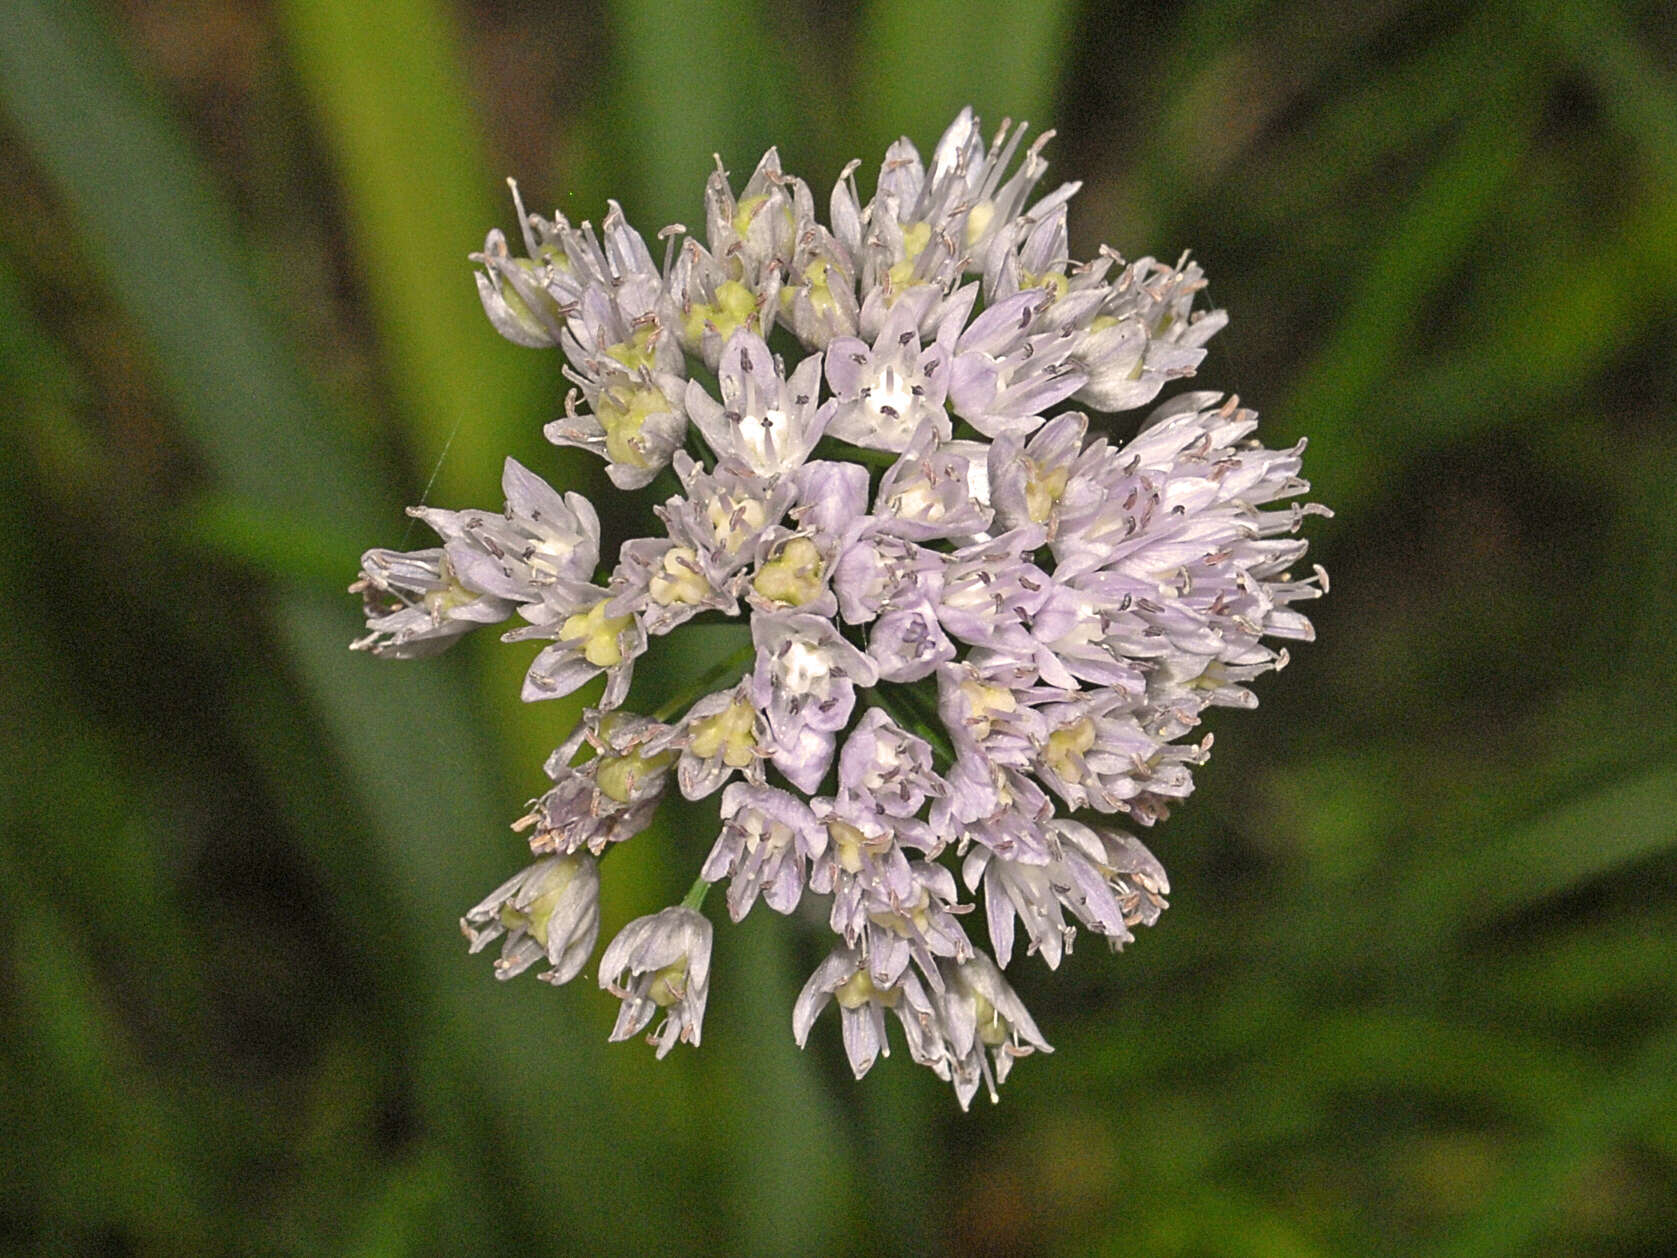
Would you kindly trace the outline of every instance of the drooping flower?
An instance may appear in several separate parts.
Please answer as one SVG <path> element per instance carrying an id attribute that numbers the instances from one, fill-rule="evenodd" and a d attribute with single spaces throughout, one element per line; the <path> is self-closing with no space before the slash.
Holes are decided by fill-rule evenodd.
<path id="1" fill-rule="evenodd" d="M 649 1037 L 661 1059 L 679 1041 L 698 1046 L 707 999 L 712 931 L 710 922 L 701 913 L 681 905 L 629 922 L 607 947 L 600 962 L 600 985 L 623 1001 L 610 1040 L 624 1040 L 646 1027 L 661 1009 L 664 1017 Z"/>
<path id="2" fill-rule="evenodd" d="M 840 1009 L 841 1032 L 846 1053 L 856 1078 L 862 1079 L 880 1055 L 890 1055 L 884 1013 L 889 1009 L 896 1017 L 907 1040 L 912 1060 L 939 1070 L 948 1079 L 935 1008 L 922 980 L 913 970 L 904 971 L 894 985 L 876 985 L 861 954 L 852 948 L 839 948 L 823 961 L 806 983 L 795 1004 L 793 1016 L 794 1036 L 799 1047 L 803 1048 L 817 1016 L 828 1002 L 836 1001 Z"/>
<path id="3" fill-rule="evenodd" d="M 720 166 L 704 185 L 702 232 L 666 229 L 662 264 L 613 202 L 599 227 L 529 214 L 514 187 L 523 257 L 495 230 L 474 259 L 490 324 L 519 345 L 558 350 L 572 389 L 548 439 L 597 453 L 618 490 L 645 490 L 653 529 L 604 555 L 595 507 L 507 460 L 503 511 L 415 509 L 442 545 L 410 552 L 368 550 L 359 580 L 369 631 L 355 646 L 398 659 L 439 652 L 475 626 L 517 620 L 504 639 L 541 641 L 522 688 L 530 701 L 600 689 L 546 764 L 550 784 L 517 821 L 538 860 L 466 915 L 473 951 L 504 935 L 502 977 L 547 958 L 554 982 L 577 973 L 598 932 L 598 858 L 647 828 L 673 786 L 689 802 L 719 797 L 716 825 L 688 846 L 699 875 L 683 905 L 632 921 L 604 951 L 599 981 L 622 1000 L 613 1039 L 653 1028 L 658 1054 L 699 1036 L 708 989 L 711 928 L 698 906 L 717 883 L 736 922 L 755 906 L 825 924 L 834 940 L 792 1012 L 800 1047 L 826 1004 L 837 1003 L 845 1053 L 860 1078 L 900 1033 L 912 1058 L 952 1084 L 962 1107 L 1047 1043 L 1001 970 L 1025 954 L 1057 968 L 1081 929 L 1121 947 L 1159 919 L 1170 887 L 1162 866 L 1128 829 L 1155 824 L 1191 792 L 1212 743 L 1199 729 L 1207 708 L 1254 706 L 1253 683 L 1313 632 L 1297 605 L 1326 591 L 1325 574 L 1295 572 L 1305 555 L 1302 446 L 1273 451 L 1255 441 L 1256 414 L 1216 392 L 1160 393 L 1197 370 L 1227 315 L 1202 304 L 1207 282 L 1197 263 L 1074 256 L 1067 210 L 1076 182 L 1040 195 L 1046 139 L 1005 122 L 988 142 L 965 109 L 926 160 L 906 138 L 889 147 L 869 201 L 846 166 L 821 224 L 810 188 L 769 150 L 737 193 Z M 691 687 L 670 683 L 669 659 L 730 618 L 737 652 L 707 650 Z"/>
<path id="4" fill-rule="evenodd" d="M 980 952 L 962 962 L 943 964 L 946 981 L 937 1006 L 946 1040 L 949 1066 L 957 1096 L 964 1110 L 983 1081 L 993 1102 L 997 1099 L 997 1086 L 1005 1081 L 1014 1061 L 1035 1052 L 1053 1052 L 1025 1008 L 992 961 Z"/>
<path id="5" fill-rule="evenodd" d="M 494 965 L 497 979 L 516 977 L 538 959 L 546 958 L 551 968 L 537 977 L 555 984 L 567 983 L 581 971 L 592 953 L 599 928 L 599 876 L 597 862 L 587 855 L 554 855 L 539 860 L 496 889 L 460 920 L 473 954 L 505 933 L 501 956 Z"/>

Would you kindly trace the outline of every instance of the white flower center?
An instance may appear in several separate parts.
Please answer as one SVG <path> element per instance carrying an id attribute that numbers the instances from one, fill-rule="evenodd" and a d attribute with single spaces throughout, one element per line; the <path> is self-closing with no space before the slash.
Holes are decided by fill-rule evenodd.
<path id="1" fill-rule="evenodd" d="M 781 660 L 782 679 L 787 690 L 795 694 L 811 693 L 819 687 L 823 693 L 826 689 L 825 683 L 831 674 L 831 665 L 824 650 L 802 641 L 794 641 L 789 644 Z"/>
<path id="2" fill-rule="evenodd" d="M 899 491 L 892 496 L 890 505 L 895 514 L 903 518 L 928 523 L 935 523 L 942 519 L 945 513 L 943 504 L 936 495 L 930 480 L 922 479 Z"/>
<path id="3" fill-rule="evenodd" d="M 740 426 L 742 437 L 754 463 L 761 469 L 779 469 L 784 462 L 793 423 L 785 412 L 777 408 L 768 411 L 760 417 L 745 417 Z"/>
<path id="4" fill-rule="evenodd" d="M 1078 616 L 1074 625 L 1058 642 L 1056 646 L 1087 645 L 1100 641 L 1104 636 L 1104 628 L 1101 615 L 1093 603 L 1086 598 L 1080 598 L 1077 603 Z"/>
<path id="5" fill-rule="evenodd" d="M 575 539 L 551 533 L 542 533 L 535 541 L 525 560 L 532 572 L 546 576 L 555 576 L 571 563 L 576 546 Z"/>
<path id="6" fill-rule="evenodd" d="M 868 391 L 867 406 L 876 419 L 887 421 L 893 427 L 900 425 L 904 417 L 915 407 L 917 399 L 905 380 L 894 365 L 887 364 L 879 373 Z"/>
<path id="7" fill-rule="evenodd" d="M 755 817 L 743 828 L 743 848 L 748 853 L 754 852 L 760 847 L 766 847 L 772 851 L 784 848 L 792 836 L 791 828 L 781 823 L 772 821 L 765 817 Z"/>
<path id="8" fill-rule="evenodd" d="M 882 739 L 876 742 L 874 758 L 863 778 L 863 783 L 868 789 L 877 791 L 887 786 L 892 775 L 898 771 L 903 762 L 903 756 L 898 745 Z"/>

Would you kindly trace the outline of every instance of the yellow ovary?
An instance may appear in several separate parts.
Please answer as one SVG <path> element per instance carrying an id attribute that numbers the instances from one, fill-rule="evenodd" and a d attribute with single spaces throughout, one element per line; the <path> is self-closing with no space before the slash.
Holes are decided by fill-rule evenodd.
<path id="1" fill-rule="evenodd" d="M 786 542 L 775 557 L 760 568 L 753 581 L 753 588 L 765 599 L 783 606 L 801 606 L 818 598 L 823 589 L 822 578 L 824 564 L 821 554 L 809 538 L 795 537 Z"/>
<path id="2" fill-rule="evenodd" d="M 720 755 L 724 764 L 732 768 L 745 768 L 753 762 L 757 745 L 754 732 L 756 713 L 749 703 L 737 699 L 721 712 L 695 722 L 691 729 L 688 745 L 693 754 L 703 759 L 709 759 Z"/>
<path id="3" fill-rule="evenodd" d="M 650 597 L 656 602 L 665 606 L 676 604 L 692 606 L 701 602 L 712 594 L 712 588 L 700 570 L 696 551 L 691 548 L 677 546 L 666 552 L 662 561 L 661 570 L 653 575 L 648 586 Z"/>
<path id="4" fill-rule="evenodd" d="M 603 599 L 587 611 L 570 616 L 562 625 L 560 637 L 564 641 L 582 640 L 582 655 L 590 663 L 602 668 L 607 668 L 620 664 L 623 658 L 619 637 L 634 619 L 629 615 L 614 617 L 607 615 L 605 610 L 608 600 Z"/>

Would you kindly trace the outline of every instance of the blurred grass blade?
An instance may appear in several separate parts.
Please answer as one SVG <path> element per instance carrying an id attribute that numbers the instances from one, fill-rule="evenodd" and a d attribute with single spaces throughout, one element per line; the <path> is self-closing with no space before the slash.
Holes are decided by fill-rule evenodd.
<path id="1" fill-rule="evenodd" d="M 1470 844 L 1446 848 L 1455 855 L 1432 863 L 1412 884 L 1403 907 L 1395 915 L 1409 938 L 1424 939 L 1444 931 L 1485 924 L 1506 913 L 1523 909 L 1677 846 L 1677 769 L 1663 765 L 1550 806 L 1534 824 L 1492 828 Z"/>
<path id="2" fill-rule="evenodd" d="M 279 346 L 255 289 L 243 279 L 230 216 L 181 138 L 139 90 L 111 44 L 79 4 L 17 0 L 0 7 L 0 107 L 53 176 L 115 296 L 143 325 L 168 394 L 226 490 L 258 502 L 282 497 L 298 513 L 352 518 L 357 527 L 370 527 L 381 502 L 358 444 L 339 425 L 329 424 L 308 392 L 293 357 Z"/>
<path id="3" fill-rule="evenodd" d="M 1454 32 L 1419 51 L 1418 55 L 1384 74 L 1373 74 L 1333 95 L 1313 125 L 1281 136 L 1279 149 L 1250 164 L 1252 186 L 1242 189 L 1251 213 L 1270 233 L 1292 236 L 1301 217 L 1318 214 L 1323 206 L 1352 199 L 1357 183 L 1383 162 L 1398 161 L 1416 146 L 1427 142 L 1473 105 L 1488 42 L 1494 39 L 1500 24 L 1493 10 L 1485 7 Z"/>
<path id="4" fill-rule="evenodd" d="M 1677 1027 L 1669 1027 L 1648 1039 L 1627 1067 L 1599 1085 L 1583 1103 L 1557 1115 L 1551 1131 L 1533 1141 L 1476 1213 L 1430 1252 L 1440 1258 L 1493 1258 L 1534 1253 L 1550 1219 L 1566 1206 L 1566 1189 L 1582 1169 L 1609 1152 L 1616 1143 L 1633 1136 L 1648 1117 L 1661 1115 L 1677 1101 L 1677 1073 L 1671 1066 L 1677 1059 Z"/>
<path id="5" fill-rule="evenodd" d="M 119 1228 L 151 1242 L 157 1252 L 212 1252 L 213 1216 L 205 1201 L 206 1187 L 190 1154 L 190 1135 L 203 1139 L 197 1121 L 140 1064 L 114 1018 L 99 1000 L 100 986 L 61 910 L 63 895 L 45 894 L 34 888 L 5 845 L 0 845 L 0 919 L 14 924 L 10 944 L 22 961 L 9 972 L 16 985 L 7 1002 L 9 1019 L 31 1031 L 27 1078 L 34 1103 L 46 1111 L 42 1131 L 30 1145 L 53 1199 L 43 1220 L 65 1244 L 81 1229 Z M 8 1198 L 23 1185 L 8 1178 Z M 23 1133 L 8 1131 L 8 1144 Z"/>
<path id="6" fill-rule="evenodd" d="M 1065 49 L 1071 36 L 1074 6 L 1064 0 L 1025 4 L 991 0 L 973 4 L 956 0 L 874 0 L 864 10 L 855 62 L 859 68 L 852 115 L 860 124 L 849 140 L 855 155 L 868 155 L 861 172 L 864 195 L 871 188 L 878 156 L 895 139 L 908 134 L 929 158 L 929 148 L 963 106 L 972 105 L 983 121 L 987 137 L 1007 117 L 1032 123 L 1032 136 L 1053 126 Z"/>
<path id="7" fill-rule="evenodd" d="M 608 130 L 632 171 L 634 188 L 617 192 L 630 218 L 649 239 L 663 224 L 681 221 L 703 238 L 702 191 L 718 153 L 730 169 L 737 192 L 765 149 L 805 131 L 802 96 L 823 91 L 819 83 L 800 82 L 773 35 L 768 6 L 759 0 L 673 0 L 612 0 L 605 15 L 615 38 L 618 93 L 612 104 L 614 123 Z"/>
<path id="8" fill-rule="evenodd" d="M 1530 8 L 1529 12 L 1541 26 L 1554 28 L 1549 34 L 1559 54 L 1573 60 L 1595 82 L 1603 109 L 1628 139 L 1637 145 L 1664 183 L 1668 194 L 1677 194 L 1677 97 L 1669 65 L 1661 66 L 1627 27 L 1622 7 L 1575 0 Z"/>
<path id="9" fill-rule="evenodd" d="M 80 6 L 22 0 L 0 10 L 0 80 L 7 109 L 84 227 L 102 277 L 148 339 L 166 387 L 220 486 L 257 508 L 270 503 L 367 531 L 395 516 L 372 465 L 306 393 L 292 356 L 265 318 L 238 261 L 230 219 L 178 132 L 144 96 L 108 40 Z M 440 1019 L 429 1076 L 432 1121 L 483 1126 L 490 1113 L 509 1152 L 505 1168 L 544 1200 L 554 1183 L 552 1131 L 572 1128 L 576 1150 L 605 1138 L 589 1092 L 556 1093 L 520 1064 L 562 1050 L 530 1004 L 485 1020 L 478 1001 L 485 978 L 455 956 L 452 920 L 458 906 L 505 875 L 505 856 L 473 838 L 505 833 L 495 775 L 458 685 L 459 671 L 443 666 L 411 671 L 403 678 L 345 651 L 356 623 L 339 590 L 296 589 L 275 594 L 275 620 L 304 685 L 337 733 L 363 804 L 383 844 L 381 867 L 403 912 L 401 921 L 368 923 L 368 945 L 405 959 L 404 989 L 417 1024 Z M 556 1229 L 550 1212 L 536 1208 L 525 1225 Z M 305 835 L 324 847 L 342 842 L 340 833 Z M 414 946 L 411 923 L 427 923 L 424 946 Z M 455 1125 L 454 1143 L 464 1148 L 472 1127 Z M 440 772 L 448 789 L 422 791 Z"/>
<path id="10" fill-rule="evenodd" d="M 517 238 L 503 177 L 486 171 L 460 63 L 452 9 L 437 0 L 285 0 L 277 8 L 296 68 L 340 178 L 356 256 L 384 348 L 384 365 L 425 475 L 444 452 L 433 490 L 438 502 L 495 504 L 504 456 L 542 448 L 538 425 L 561 410 L 557 352 L 539 353 L 513 346 L 492 331 L 482 313 L 466 254 L 481 247 L 486 230 L 498 224 Z M 582 474 L 575 455 L 557 459 L 568 471 L 559 481 Z"/>
<path id="11" fill-rule="evenodd" d="M 1483 84 L 1483 95 L 1377 249 L 1333 334 L 1297 382 L 1292 398 L 1276 409 L 1289 431 L 1308 434 L 1320 453 L 1311 476 L 1316 495 L 1342 512 L 1364 502 L 1378 490 L 1383 468 L 1394 455 L 1393 440 L 1411 436 L 1411 428 L 1390 426 L 1374 429 L 1363 417 L 1382 380 L 1398 367 L 1404 350 L 1423 327 L 1427 304 L 1435 301 L 1498 206 L 1523 157 L 1537 123 L 1534 85 L 1518 53 L 1509 53 Z"/>
<path id="12" fill-rule="evenodd" d="M 1386 409 L 1409 418 L 1407 431 L 1413 445 L 1473 435 L 1474 430 L 1552 405 L 1583 380 L 1592 378 L 1633 346 L 1645 327 L 1668 311 L 1677 287 L 1677 198 L 1659 194 L 1632 201 L 1612 231 L 1603 233 L 1596 246 L 1550 262 L 1512 293 L 1501 287 L 1484 295 L 1470 321 L 1480 329 L 1477 340 L 1434 357 L 1423 369 L 1401 374 Z M 1564 436 L 1570 429 L 1537 428 L 1537 438 Z"/>
<path id="13" fill-rule="evenodd" d="M 561 411 L 560 353 L 516 347 L 494 332 L 482 312 L 467 253 L 480 247 L 487 229 L 499 223 L 521 247 L 505 182 L 484 169 L 483 146 L 468 99 L 453 11 L 438 0 L 287 0 L 277 9 L 306 97 L 339 175 L 355 256 L 384 349 L 383 365 L 396 395 L 402 428 L 420 464 L 412 469 L 428 501 L 451 506 L 498 507 L 503 459 L 515 456 L 561 489 L 587 487 L 596 463 L 574 450 L 556 450 L 541 437 L 541 424 Z M 522 783 L 538 779 L 537 768 L 581 713 L 582 695 L 533 706 L 517 702 L 528 654 L 506 649 L 485 635 L 467 645 L 494 721 L 489 726 L 509 778 Z M 261 554 L 271 533 L 244 526 L 236 513 L 211 502 L 196 522 L 209 541 L 244 543 Z M 400 522 L 393 516 L 379 535 L 393 542 Z"/>

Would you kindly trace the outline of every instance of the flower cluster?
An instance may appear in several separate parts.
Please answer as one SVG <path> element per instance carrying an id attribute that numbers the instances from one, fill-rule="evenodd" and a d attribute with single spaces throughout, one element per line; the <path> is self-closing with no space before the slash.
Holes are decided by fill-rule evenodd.
<path id="1" fill-rule="evenodd" d="M 671 789 L 694 801 L 720 792 L 719 831 L 684 904 L 630 923 L 604 951 L 599 981 L 624 1001 L 612 1038 L 635 1035 L 663 1010 L 652 1037 L 661 1057 L 678 1039 L 698 1043 L 708 988 L 711 926 L 699 909 L 710 884 L 725 883 L 727 913 L 737 922 L 756 905 L 824 918 L 834 941 L 792 1011 L 799 1045 L 831 1001 L 857 1077 L 888 1051 L 888 1011 L 913 1058 L 952 1083 L 962 1104 L 1004 1079 L 1014 1058 L 1050 1048 L 1003 974 L 1019 947 L 1056 968 L 1081 926 L 1119 947 L 1165 908 L 1166 873 L 1124 825 L 1150 826 L 1186 795 L 1211 743 L 1192 737 L 1206 707 L 1255 705 L 1248 683 L 1287 660 L 1276 639 L 1309 639 L 1312 627 L 1293 605 L 1323 592 L 1325 576 L 1289 574 L 1303 555 L 1300 452 L 1257 445 L 1255 414 L 1212 393 L 1184 392 L 1152 410 L 1128 442 L 1093 434 L 1087 413 L 1138 409 L 1197 367 L 1225 314 L 1194 308 L 1205 281 L 1196 264 L 1068 255 L 1065 184 L 1035 200 L 1044 135 L 1014 164 L 1024 131 L 1005 124 L 987 146 L 966 110 L 925 162 L 906 138 L 891 147 L 865 204 L 848 167 L 831 193 L 830 227 L 817 222 L 811 190 L 768 153 L 737 195 L 720 167 L 707 184 L 703 238 L 669 228 L 661 263 L 613 203 L 599 230 L 520 212 L 522 257 L 494 230 L 476 258 L 482 303 L 497 330 L 523 346 L 560 348 L 573 389 L 548 438 L 598 453 L 614 486 L 660 492 L 660 534 L 627 542 L 604 568 L 594 507 L 507 460 L 504 512 L 416 509 L 443 544 L 413 553 L 368 551 L 361 576 L 369 633 L 355 645 L 402 659 L 441 650 L 474 626 L 520 620 L 505 639 L 543 641 L 522 687 L 527 701 L 566 695 L 602 676 L 603 694 L 545 766 L 553 784 L 520 821 L 537 859 L 465 916 L 473 950 L 504 934 L 500 977 L 545 958 L 555 983 L 575 976 L 596 942 L 600 858 L 642 830 Z M 636 660 L 693 618 L 742 618 L 741 649 L 686 695 L 646 715 L 627 707 Z M 981 900 L 989 954 L 962 924 Z"/>

